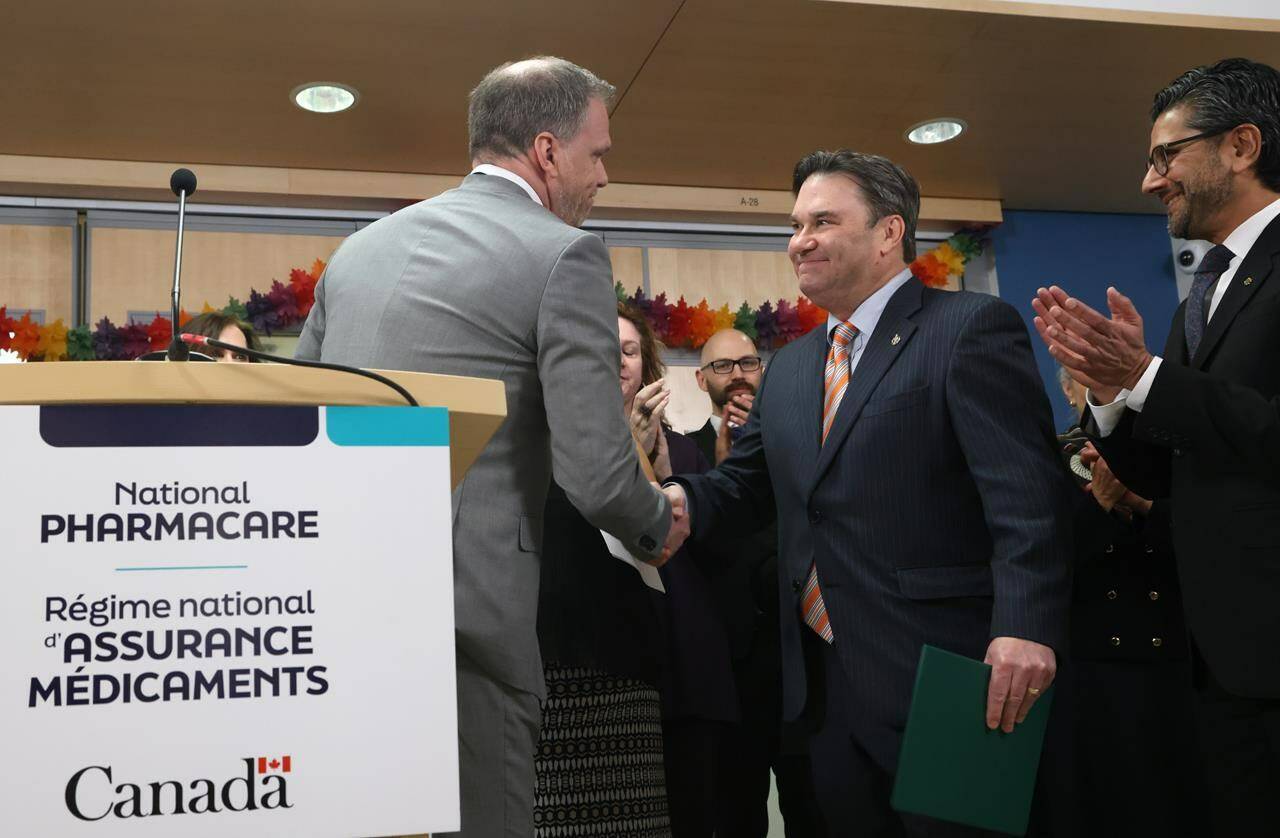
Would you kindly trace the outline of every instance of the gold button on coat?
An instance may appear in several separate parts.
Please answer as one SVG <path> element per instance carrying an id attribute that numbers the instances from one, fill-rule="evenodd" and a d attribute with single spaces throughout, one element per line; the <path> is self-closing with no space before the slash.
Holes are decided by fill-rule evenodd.
<path id="1" fill-rule="evenodd" d="M 1112 636 L 1110 640 L 1112 646 L 1119 646 L 1121 642 L 1120 638 L 1117 636 Z"/>
<path id="2" fill-rule="evenodd" d="M 1158 637 L 1154 637 L 1151 642 L 1153 647 L 1157 647 L 1157 648 L 1162 646 L 1162 638 Z"/>
<path id="3" fill-rule="evenodd" d="M 1153 590 L 1149 592 L 1149 598 L 1151 601 L 1155 601 L 1159 600 L 1160 596 L 1158 591 Z"/>

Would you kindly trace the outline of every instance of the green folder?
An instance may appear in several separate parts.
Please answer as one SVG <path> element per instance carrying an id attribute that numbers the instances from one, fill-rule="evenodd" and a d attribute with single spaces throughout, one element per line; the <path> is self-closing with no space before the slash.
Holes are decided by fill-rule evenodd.
<path id="1" fill-rule="evenodd" d="M 985 709 L 991 666 L 927 645 L 923 646 L 891 800 L 893 809 L 1015 835 L 1026 834 L 1036 777 L 1053 693 L 1052 686 L 1035 702 L 1025 721 L 1008 734 L 986 728 Z"/>

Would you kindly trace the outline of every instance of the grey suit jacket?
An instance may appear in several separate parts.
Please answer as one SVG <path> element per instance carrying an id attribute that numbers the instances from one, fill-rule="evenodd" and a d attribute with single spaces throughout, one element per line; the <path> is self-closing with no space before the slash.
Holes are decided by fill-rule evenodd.
<path id="1" fill-rule="evenodd" d="M 297 348 L 297 357 L 360 366 L 502 379 L 506 386 L 507 417 L 453 494 L 455 613 L 458 649 L 499 680 L 542 697 L 545 688 L 536 632 L 543 509 L 552 474 L 574 504 L 592 524 L 649 555 L 660 551 L 670 522 L 670 504 L 643 476 L 621 409 L 617 320 L 608 252 L 599 237 L 567 225 L 508 180 L 474 173 L 453 190 L 395 213 L 350 236 L 335 253 L 316 290 L 316 300 Z"/>

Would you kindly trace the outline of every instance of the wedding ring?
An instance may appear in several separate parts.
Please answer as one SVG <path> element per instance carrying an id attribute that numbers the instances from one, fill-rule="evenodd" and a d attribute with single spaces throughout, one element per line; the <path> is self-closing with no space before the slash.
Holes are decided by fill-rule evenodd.
<path id="1" fill-rule="evenodd" d="M 1030 695 L 1034 697 L 1039 695 L 1042 691 L 1038 688 L 1032 687 L 1028 687 L 1027 692 Z"/>

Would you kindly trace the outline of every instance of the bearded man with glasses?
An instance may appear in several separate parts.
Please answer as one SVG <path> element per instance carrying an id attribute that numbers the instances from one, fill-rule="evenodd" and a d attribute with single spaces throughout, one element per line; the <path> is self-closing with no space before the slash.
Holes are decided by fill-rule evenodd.
<path id="1" fill-rule="evenodd" d="M 1144 497 L 1171 500 L 1173 539 L 1191 643 L 1200 728 L 1216 835 L 1253 835 L 1274 832 L 1273 802 L 1280 789 L 1280 674 L 1276 650 L 1280 640 L 1280 368 L 1280 71 L 1246 59 L 1230 59 L 1186 72 L 1155 96 L 1148 168 L 1141 188 L 1165 203 L 1171 235 L 1215 244 L 1198 266 L 1188 298 L 1177 311 L 1161 357 L 1147 352 L 1141 315 L 1118 289 L 1108 288 L 1109 319 L 1057 287 L 1038 290 L 1036 326 L 1054 358 L 1089 389 L 1086 427 L 1119 480 Z"/>
<path id="2" fill-rule="evenodd" d="M 808 752 L 808 733 L 802 725 L 782 721 L 781 694 L 782 687 L 777 536 L 776 524 L 771 522 L 719 535 L 704 546 L 723 561 L 705 564 L 703 568 L 729 639 L 735 685 L 740 703 L 740 721 L 730 727 L 721 741 L 717 798 L 717 835 L 727 838 L 756 838 L 769 832 L 768 802 L 771 770 L 776 780 L 779 806 L 789 838 L 819 838 L 826 835 L 814 790 Z M 742 434 L 764 374 L 764 364 L 751 337 L 734 328 L 715 332 L 703 346 L 696 381 L 711 399 L 712 413 L 704 427 L 689 434 L 711 464 L 723 463 Z"/>

